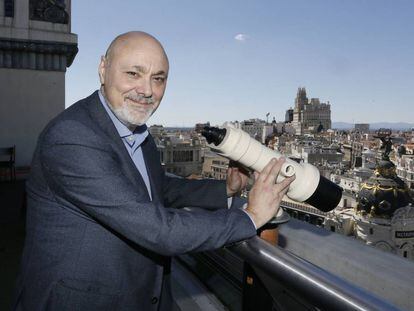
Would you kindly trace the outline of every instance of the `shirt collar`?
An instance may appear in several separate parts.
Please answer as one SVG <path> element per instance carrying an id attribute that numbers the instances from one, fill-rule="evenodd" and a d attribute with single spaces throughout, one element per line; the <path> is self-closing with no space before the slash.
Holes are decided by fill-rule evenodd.
<path id="1" fill-rule="evenodd" d="M 109 106 L 106 100 L 101 91 L 100 89 L 98 93 L 101 102 L 113 123 L 119 134 L 121 138 L 124 138 L 132 135 L 136 135 L 139 140 L 141 144 L 149 134 L 146 125 L 137 126 L 133 132 L 124 124 L 120 121 L 112 111 Z"/>

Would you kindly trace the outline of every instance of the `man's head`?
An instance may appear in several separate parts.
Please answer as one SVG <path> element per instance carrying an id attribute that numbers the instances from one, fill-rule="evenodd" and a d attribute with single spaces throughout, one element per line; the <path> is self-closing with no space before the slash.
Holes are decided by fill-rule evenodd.
<path id="1" fill-rule="evenodd" d="M 120 121 L 130 128 L 134 128 L 138 125 L 143 125 L 158 107 L 165 91 L 169 67 L 168 59 L 162 46 L 155 38 L 148 34 L 143 32 L 129 32 L 119 36 L 113 40 L 108 49 L 105 56 L 102 56 L 99 68 L 99 73 L 100 81 L 102 85 L 101 89 L 111 109 Z"/>

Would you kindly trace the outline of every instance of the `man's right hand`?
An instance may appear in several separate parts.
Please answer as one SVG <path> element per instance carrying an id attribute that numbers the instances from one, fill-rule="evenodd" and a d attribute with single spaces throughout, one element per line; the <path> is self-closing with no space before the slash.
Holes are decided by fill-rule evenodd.
<path id="1" fill-rule="evenodd" d="M 275 183 L 282 165 L 286 161 L 282 158 L 278 159 L 273 159 L 266 165 L 260 174 L 255 171 L 255 182 L 249 194 L 248 202 L 247 212 L 255 224 L 257 229 L 261 227 L 273 218 L 277 213 L 280 207 L 281 200 L 288 190 L 291 183 L 296 178 L 293 176 L 286 178 L 280 183 Z"/>

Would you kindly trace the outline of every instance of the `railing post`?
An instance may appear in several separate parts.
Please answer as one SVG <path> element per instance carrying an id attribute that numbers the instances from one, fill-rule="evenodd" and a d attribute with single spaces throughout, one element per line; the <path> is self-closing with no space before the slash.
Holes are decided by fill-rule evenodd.
<path id="1" fill-rule="evenodd" d="M 268 311 L 272 311 L 273 305 L 273 299 L 264 285 L 260 279 L 256 274 L 251 266 L 246 262 L 244 262 L 243 267 L 243 274 L 242 297 L 242 311 L 255 311 L 259 310 Z"/>
<path id="2" fill-rule="evenodd" d="M 274 307 L 273 299 L 266 287 L 257 275 L 251 265 L 244 261 L 243 266 L 243 272 L 242 305 L 242 311 L 254 311 L 261 310 L 265 311 L 269 310 L 270 311 L 274 310 L 273 305 Z M 258 231 L 258 236 L 269 243 L 276 246 L 278 243 L 278 231 L 277 224 L 268 223 L 260 229 Z"/>

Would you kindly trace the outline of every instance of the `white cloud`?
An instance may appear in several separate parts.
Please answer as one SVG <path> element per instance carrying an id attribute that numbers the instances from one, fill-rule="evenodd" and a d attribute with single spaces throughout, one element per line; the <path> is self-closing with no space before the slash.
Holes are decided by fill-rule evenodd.
<path id="1" fill-rule="evenodd" d="M 247 41 L 245 40 L 249 39 L 249 36 L 246 34 L 241 33 L 237 34 L 234 38 L 236 40 L 242 42 Z"/>

